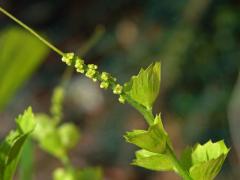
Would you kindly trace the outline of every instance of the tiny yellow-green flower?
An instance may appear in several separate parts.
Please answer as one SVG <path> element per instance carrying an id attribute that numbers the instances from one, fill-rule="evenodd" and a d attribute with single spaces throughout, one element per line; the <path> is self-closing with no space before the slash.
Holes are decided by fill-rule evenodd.
<path id="1" fill-rule="evenodd" d="M 113 92 L 115 94 L 121 94 L 122 92 L 123 87 L 119 84 L 118 84 L 114 87 Z"/>
<path id="2" fill-rule="evenodd" d="M 65 62 L 69 67 L 71 65 L 74 57 L 74 53 L 67 53 L 62 57 L 62 61 Z"/>

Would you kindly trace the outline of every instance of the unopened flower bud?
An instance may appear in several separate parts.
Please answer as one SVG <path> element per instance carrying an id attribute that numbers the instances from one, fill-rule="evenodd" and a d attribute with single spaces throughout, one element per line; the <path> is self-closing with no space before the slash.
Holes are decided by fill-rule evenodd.
<path id="1" fill-rule="evenodd" d="M 97 65 L 93 64 L 88 64 L 88 68 L 91 69 L 95 70 L 99 67 Z"/>
<path id="2" fill-rule="evenodd" d="M 84 61 L 82 59 L 78 58 L 77 58 L 75 63 L 75 67 L 77 72 L 84 73 Z"/>
<path id="3" fill-rule="evenodd" d="M 119 84 L 118 84 L 114 87 L 113 92 L 115 94 L 121 94 L 122 92 L 123 87 Z"/>
<path id="4" fill-rule="evenodd" d="M 124 104 L 125 102 L 125 98 L 121 95 L 120 95 L 118 100 L 119 100 L 120 103 Z"/>
<path id="5" fill-rule="evenodd" d="M 96 70 L 92 69 L 88 69 L 86 73 L 86 76 L 89 78 L 93 79 L 95 74 L 96 74 Z"/>
<path id="6" fill-rule="evenodd" d="M 74 53 L 67 53 L 62 57 L 62 61 L 66 63 L 66 64 L 70 66 L 72 64 L 74 56 Z"/>
<path id="7" fill-rule="evenodd" d="M 109 74 L 105 72 L 102 72 L 101 75 L 101 79 L 104 81 L 108 81 L 109 77 Z"/>
<path id="8" fill-rule="evenodd" d="M 105 82 L 101 82 L 100 84 L 100 88 L 107 89 L 109 87 L 109 83 L 104 81 Z"/>

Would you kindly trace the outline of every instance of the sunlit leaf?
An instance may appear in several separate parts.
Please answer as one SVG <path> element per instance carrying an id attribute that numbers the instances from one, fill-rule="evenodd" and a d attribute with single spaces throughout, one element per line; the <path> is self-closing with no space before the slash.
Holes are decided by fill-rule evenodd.
<path id="1" fill-rule="evenodd" d="M 222 155 L 216 159 L 214 159 L 204 162 L 193 165 L 190 169 L 190 173 L 191 177 L 195 180 L 213 180 L 217 175 L 220 172 L 221 168 L 226 156 L 224 155 Z"/>
<path id="2" fill-rule="evenodd" d="M 132 164 L 135 165 L 148 169 L 158 171 L 168 171 L 173 170 L 174 166 L 170 157 L 166 154 L 162 154 L 154 153 L 144 150 L 140 150 L 136 152 L 136 158 L 133 162 Z"/>
<path id="3" fill-rule="evenodd" d="M 201 144 L 197 144 L 193 150 L 192 157 L 193 164 L 196 164 L 200 162 L 204 162 L 213 159 L 215 159 L 221 156 L 222 155 L 227 155 L 229 151 L 229 150 L 226 146 L 224 142 L 225 141 L 219 141 L 215 143 L 214 144 L 211 140 L 206 143 L 202 145 Z"/>
<path id="4" fill-rule="evenodd" d="M 138 75 L 137 76 L 133 76 L 129 82 L 125 84 L 124 90 L 130 97 L 136 101 L 149 109 L 151 109 L 153 104 L 157 97 L 159 93 L 160 85 L 161 74 L 160 73 L 161 69 L 161 65 L 159 62 L 155 62 L 157 63 L 152 64 L 146 69 L 141 69 Z"/>
<path id="5" fill-rule="evenodd" d="M 198 180 L 211 180 L 215 178 L 221 169 L 223 163 L 229 151 L 229 149 L 228 149 L 223 141 L 219 141 L 215 143 L 211 142 L 213 141 L 209 141 L 203 145 L 197 144 L 193 150 L 192 155 L 192 164 L 193 164 L 189 171 L 192 178 Z"/>
<path id="6" fill-rule="evenodd" d="M 32 113 L 32 109 L 30 108 L 28 108 L 24 113 L 23 115 L 19 115 L 16 119 L 17 129 L 22 133 L 28 133 L 32 131 L 36 125 L 36 122 L 32 120 L 31 122 L 31 119 L 34 119 L 34 114 Z"/>
<path id="7" fill-rule="evenodd" d="M 31 180 L 33 179 L 34 169 L 34 145 L 31 139 L 29 137 L 25 143 L 23 147 L 23 149 L 21 157 L 19 164 L 19 179 L 22 180 Z"/>
<path id="8" fill-rule="evenodd" d="M 135 130 L 131 132 L 126 132 L 128 133 L 124 136 L 127 141 L 136 145 L 143 149 L 150 151 L 150 152 L 161 153 L 165 151 L 167 140 L 168 142 L 168 136 L 166 132 L 163 128 L 162 122 L 161 121 L 160 116 L 156 116 L 154 123 L 150 126 L 148 130 Z"/>
<path id="9" fill-rule="evenodd" d="M 46 138 L 47 134 L 50 132 L 54 131 L 55 129 L 55 125 L 52 120 L 48 115 L 44 114 L 36 114 L 35 117 L 37 123 L 36 128 L 33 133 L 32 136 L 36 139 L 40 141 L 41 140 L 45 138 Z"/>
<path id="10" fill-rule="evenodd" d="M 28 108 L 24 113 L 24 114 L 18 117 L 16 122 L 17 124 L 17 128 L 15 131 L 11 131 L 8 135 L 0 145 L 0 179 L 3 180 L 10 180 L 12 179 L 19 161 L 23 146 L 30 133 L 34 130 L 35 126 L 35 121 L 32 112 L 31 108 Z M 25 127 L 23 126 L 27 124 L 31 124 L 30 125 Z"/>
<path id="11" fill-rule="evenodd" d="M 74 124 L 70 123 L 65 123 L 58 127 L 54 119 L 45 114 L 37 114 L 36 117 L 37 125 L 36 129 L 33 134 L 33 138 L 38 141 L 39 144 L 42 149 L 60 159 L 65 156 L 66 156 L 67 151 L 75 146 L 78 142 L 80 138 L 80 133 L 76 126 Z"/>
<path id="12" fill-rule="evenodd" d="M 192 152 L 192 148 L 190 147 L 186 147 L 188 148 L 185 148 L 181 155 L 180 160 L 181 165 L 186 169 L 189 170 L 192 165 L 192 156 L 191 158 Z"/>
<path id="13" fill-rule="evenodd" d="M 33 134 L 33 138 L 38 141 L 39 144 L 42 149 L 58 158 L 64 157 L 66 155 L 66 151 L 63 145 L 60 137 L 57 131 L 54 121 L 48 116 L 44 114 L 37 114 L 36 117 L 37 125 L 35 130 Z"/>
<path id="14" fill-rule="evenodd" d="M 9 28 L 0 32 L 0 98 L 0 112 L 15 93 L 20 86 L 29 78 L 32 73 L 42 61 L 46 55 L 48 51 L 46 47 L 38 40 L 30 34 L 23 30 L 16 28 Z"/>
<path id="15" fill-rule="evenodd" d="M 64 147 L 64 148 L 69 149 L 74 147 L 79 141 L 80 137 L 80 133 L 76 126 L 74 124 L 70 123 L 65 123 L 59 127 L 56 133 L 58 133 L 60 137 L 62 143 Z"/>

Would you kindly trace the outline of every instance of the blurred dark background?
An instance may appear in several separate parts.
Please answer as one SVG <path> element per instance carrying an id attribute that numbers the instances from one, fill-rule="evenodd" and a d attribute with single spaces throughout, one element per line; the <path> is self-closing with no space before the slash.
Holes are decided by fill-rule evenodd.
<path id="1" fill-rule="evenodd" d="M 217 180 L 227 179 L 231 180 L 240 179 L 239 167 L 240 149 L 240 78 L 239 74 L 240 60 L 240 1 L 236 0 L 113 0 L 99 1 L 95 0 L 81 1 L 53 0 L 49 1 L 43 0 L 19 0 L 17 1 L 1 1 L 1 5 L 31 27 L 40 32 L 64 52 L 73 51 L 80 54 L 84 45 L 93 35 L 99 27 L 104 30 L 100 38 L 95 44 L 84 56 L 85 62 L 98 64 L 100 69 L 112 73 L 121 82 L 127 81 L 130 77 L 138 72 L 141 67 L 145 67 L 154 61 L 162 61 L 162 78 L 160 95 L 154 107 L 155 113 L 161 112 L 166 128 L 174 142 L 174 146 L 179 153 L 187 144 L 193 145 L 196 141 L 203 143 L 210 139 L 216 141 L 222 139 L 231 147 L 231 151 Z M 127 130 L 145 128 L 146 124 L 140 115 L 128 105 L 120 105 L 110 91 L 104 92 L 95 84 L 78 74 L 74 74 L 68 87 L 64 107 L 65 121 L 72 121 L 78 125 L 82 134 L 81 142 L 71 153 L 72 160 L 78 167 L 97 166 L 103 167 L 105 179 L 113 180 L 133 180 L 142 179 L 155 180 L 159 179 L 168 180 L 180 179 L 172 173 L 153 172 L 128 165 L 134 157 L 135 147 L 125 142 L 122 136 Z M 59 82 L 64 71 L 65 67 L 57 54 L 51 51 L 29 79 L 18 91 L 6 108 L 0 114 L 1 118 L 0 137 L 4 136 L 14 125 L 13 118 L 28 105 L 32 105 L 34 112 L 48 112 L 52 90 Z M 36 148 L 35 169 L 35 179 L 51 179 L 51 171 L 60 165 L 55 159 Z M 0 13 L 0 30 L 10 26 L 17 26 L 10 20 Z M 23 59 L 21 68 L 25 67 Z"/>

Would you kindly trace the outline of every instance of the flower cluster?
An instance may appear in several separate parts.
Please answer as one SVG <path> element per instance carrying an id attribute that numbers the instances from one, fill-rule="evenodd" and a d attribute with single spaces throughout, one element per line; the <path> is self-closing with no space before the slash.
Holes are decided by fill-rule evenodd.
<path id="1" fill-rule="evenodd" d="M 118 99 L 120 103 L 124 103 L 125 101 L 125 99 L 123 95 L 123 87 L 119 84 L 116 82 L 116 78 L 112 77 L 109 73 L 105 72 L 100 73 L 100 72 L 97 71 L 98 67 L 98 66 L 94 64 L 90 64 L 86 65 L 84 62 L 84 60 L 75 55 L 71 52 L 72 53 L 67 53 L 62 57 L 62 61 L 66 63 L 69 66 L 74 66 L 75 67 L 77 72 L 85 74 L 85 76 L 93 80 L 94 82 L 99 81 L 100 81 L 100 88 L 106 89 L 110 88 L 112 89 L 114 94 L 119 95 L 119 99 Z"/>
<path id="2" fill-rule="evenodd" d="M 91 64 L 87 65 L 87 68 L 88 66 L 87 71 L 85 75 L 87 75 L 85 76 L 91 79 L 95 82 L 97 81 L 97 75 L 96 77 L 97 71 L 97 67 L 98 69 L 97 65 Z"/>
<path id="3" fill-rule="evenodd" d="M 80 73 L 84 73 L 85 72 L 84 67 L 84 61 L 81 59 L 77 57 L 75 64 L 76 71 Z"/>
<path id="4" fill-rule="evenodd" d="M 62 57 L 62 61 L 65 62 L 69 67 L 72 63 L 74 58 L 74 53 L 67 53 Z"/>
<path id="5" fill-rule="evenodd" d="M 122 92 L 123 87 L 119 84 L 118 84 L 114 87 L 113 92 L 115 94 L 121 94 Z"/>
<path id="6" fill-rule="evenodd" d="M 102 72 L 100 78 L 102 82 L 100 84 L 100 88 L 107 89 L 109 86 L 109 77 L 110 75 L 106 72 Z"/>

